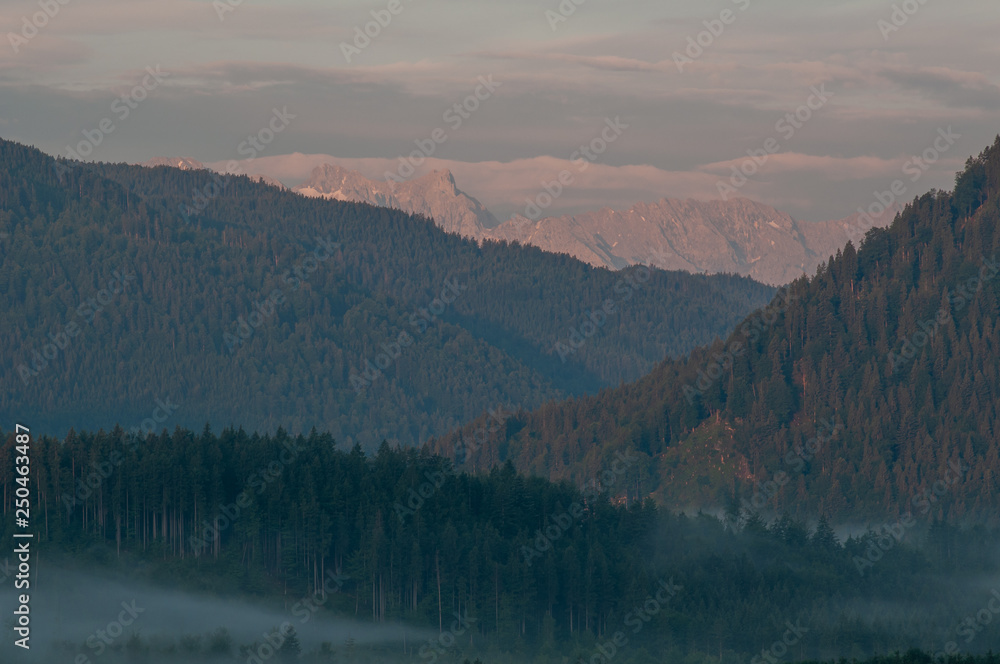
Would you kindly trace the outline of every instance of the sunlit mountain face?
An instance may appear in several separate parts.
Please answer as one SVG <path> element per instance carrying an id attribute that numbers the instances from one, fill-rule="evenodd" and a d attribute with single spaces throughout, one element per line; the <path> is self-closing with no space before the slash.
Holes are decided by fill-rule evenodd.
<path id="1" fill-rule="evenodd" d="M 995 6 L 982 0 L 812 3 L 741 0 L 657 2 L 379 0 L 339 2 L 36 0 L 3 5 L 0 14 L 0 488 L 0 664 L 430 663 L 434 664 L 1000 664 L 1000 463 L 996 404 L 1000 402 L 1000 128 Z"/>

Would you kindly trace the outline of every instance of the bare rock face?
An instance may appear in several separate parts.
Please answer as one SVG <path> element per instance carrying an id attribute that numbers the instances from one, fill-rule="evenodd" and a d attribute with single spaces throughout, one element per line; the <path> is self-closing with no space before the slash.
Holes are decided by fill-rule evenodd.
<path id="1" fill-rule="evenodd" d="M 568 254 L 595 266 L 619 269 L 638 263 L 666 269 L 703 273 L 730 273 L 748 276 L 767 284 L 778 285 L 789 283 L 804 274 L 813 275 L 818 266 L 846 245 L 863 225 L 854 215 L 845 219 L 821 222 L 801 222 L 767 205 L 743 198 L 710 201 L 666 199 L 653 203 L 639 203 L 625 210 L 601 209 L 579 214 L 542 218 L 537 222 L 518 215 L 501 224 L 479 201 L 458 189 L 450 171 L 438 171 L 401 183 L 374 181 L 346 168 L 326 164 L 316 168 L 306 182 L 292 189 L 301 195 L 367 203 L 430 217 L 441 229 L 478 240 L 493 239 L 533 245 L 550 252 Z M 894 208 L 873 219 L 876 226 L 888 226 L 898 210 Z"/>
<path id="2" fill-rule="evenodd" d="M 485 233 L 486 237 L 534 245 L 548 251 L 569 254 L 593 265 L 617 269 L 640 263 L 667 269 L 693 272 L 741 274 L 772 285 L 786 284 L 804 274 L 814 274 L 817 267 L 844 246 L 851 237 L 844 224 L 855 221 L 855 217 L 828 222 L 800 222 L 767 205 L 741 198 L 728 201 L 708 201 L 664 199 L 656 203 L 639 203 L 622 212 L 607 208 L 577 215 L 543 218 L 536 222 L 518 216 Z M 878 226 L 891 224 L 895 209 L 875 219 Z"/>
<path id="3" fill-rule="evenodd" d="M 497 220 L 479 201 L 459 190 L 450 171 L 435 171 L 419 178 L 402 182 L 383 182 L 371 180 L 354 171 L 329 164 L 325 164 L 314 169 L 307 181 L 293 188 L 295 192 L 306 196 L 367 203 L 379 206 L 396 208 L 414 214 L 420 214 L 432 219 L 445 231 L 473 238 L 481 238 L 484 228 L 497 225 Z"/>
<path id="4" fill-rule="evenodd" d="M 178 157 L 155 157 L 143 163 L 142 166 L 153 168 L 159 166 L 165 166 L 177 168 L 181 170 L 202 170 L 207 168 L 204 164 L 194 159 Z"/>

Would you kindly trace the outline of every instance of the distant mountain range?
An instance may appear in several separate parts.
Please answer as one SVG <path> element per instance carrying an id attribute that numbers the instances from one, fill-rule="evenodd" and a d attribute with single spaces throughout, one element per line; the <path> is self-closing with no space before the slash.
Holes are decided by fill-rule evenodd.
<path id="1" fill-rule="evenodd" d="M 308 180 L 292 189 L 300 194 L 360 202 L 399 209 L 431 218 L 444 230 L 479 240 L 493 239 L 532 245 L 553 253 L 569 254 L 590 264 L 617 270 L 637 263 L 696 273 L 732 273 L 751 277 L 766 284 L 781 285 L 805 274 L 811 274 L 848 242 L 845 224 L 856 225 L 857 214 L 845 219 L 822 222 L 801 222 L 769 206 L 744 198 L 710 201 L 663 199 L 655 203 L 639 203 L 623 211 L 606 208 L 581 214 L 542 218 L 536 221 L 518 215 L 500 224 L 479 201 L 458 189 L 450 171 L 437 171 L 403 183 L 373 181 L 350 169 L 325 164 L 315 169 Z M 893 208 L 874 219 L 877 227 L 890 224 L 899 208 Z"/>
<path id="2" fill-rule="evenodd" d="M 479 239 L 483 237 L 486 229 L 499 225 L 497 219 L 477 200 L 458 189 L 450 171 L 435 171 L 422 177 L 400 183 L 370 180 L 356 171 L 328 164 L 324 164 L 314 169 L 309 179 L 291 190 L 306 196 L 357 202 L 364 202 L 383 207 L 395 208 L 414 214 L 420 214 L 432 219 L 445 231 Z"/>
<path id="3" fill-rule="evenodd" d="M 291 189 L 300 195 L 371 204 L 426 216 L 446 231 L 478 240 L 501 240 L 536 246 L 548 252 L 570 255 L 592 265 L 617 270 L 636 264 L 652 265 L 664 269 L 713 274 L 726 273 L 748 276 L 770 285 L 783 285 L 804 274 L 810 275 L 850 240 L 845 225 L 857 226 L 857 214 L 843 219 L 819 222 L 798 221 L 773 207 L 744 198 L 710 201 L 665 199 L 652 203 L 638 203 L 624 210 L 604 208 L 579 214 L 548 217 L 533 220 L 518 215 L 501 223 L 479 200 L 459 189 L 451 172 L 445 169 L 399 183 L 369 179 L 357 171 L 329 164 L 316 167 L 307 180 Z M 183 168 L 207 168 L 195 160 L 157 158 L 144 165 L 169 165 Z M 901 207 L 894 207 L 874 217 L 875 227 L 887 227 Z M 262 181 L 280 185 L 271 178 L 260 177 Z"/>
<path id="4" fill-rule="evenodd" d="M 605 208 L 577 215 L 544 218 L 535 223 L 520 216 L 484 233 L 488 237 L 530 244 L 552 252 L 569 254 L 592 265 L 618 269 L 641 263 L 671 270 L 682 270 L 695 273 L 736 273 L 772 285 L 787 284 L 804 274 L 813 275 L 818 266 L 844 247 L 849 238 L 844 228 L 846 224 L 855 225 L 857 215 L 841 220 L 821 222 L 800 222 L 770 206 L 744 198 L 721 201 L 678 200 L 665 198 L 655 203 L 640 203 L 621 211 Z M 877 217 L 876 224 L 881 227 L 890 224 L 895 213 L 894 209 Z"/>

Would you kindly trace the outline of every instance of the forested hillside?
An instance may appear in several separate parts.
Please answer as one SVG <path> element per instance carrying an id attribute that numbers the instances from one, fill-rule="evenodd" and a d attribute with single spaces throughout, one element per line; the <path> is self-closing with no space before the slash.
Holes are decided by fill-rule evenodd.
<path id="1" fill-rule="evenodd" d="M 811 278 L 795 281 L 767 308 L 749 316 L 725 341 L 700 349 L 681 361 L 666 361 L 637 383 L 518 414 L 477 440 L 480 421 L 432 443 L 431 448 L 480 469 L 509 460 L 523 470 L 555 478 L 585 479 L 606 470 L 616 451 L 635 447 L 641 456 L 642 474 L 615 491 L 657 497 L 669 505 L 729 505 L 858 519 L 911 513 L 918 517 L 997 521 L 1000 507 L 1000 227 L 1000 137 L 994 145 L 968 162 L 952 193 L 932 191 L 914 200 L 888 229 L 871 229 L 859 250 L 850 244 Z"/>
<path id="2" fill-rule="evenodd" d="M 169 429 L 179 424 L 199 429 L 207 422 L 273 431 L 279 426 L 303 432 L 314 426 L 373 449 L 383 438 L 410 445 L 443 433 L 492 407 L 525 407 L 637 378 L 665 356 L 676 356 L 728 332 L 741 317 L 770 298 L 774 290 L 743 278 L 648 271 L 613 273 L 532 248 L 493 243 L 479 246 L 438 230 L 429 220 L 367 205 L 308 199 L 243 177 L 227 179 L 207 171 L 58 162 L 33 149 L 0 140 L 0 298 L 5 324 L 0 327 L 0 418 L 30 420 L 38 431 L 65 432 L 71 427 Z M 589 320 L 609 302 L 600 327 Z"/>
<path id="3" fill-rule="evenodd" d="M 96 564 L 127 576 L 212 595 L 283 601 L 285 611 L 335 577 L 336 592 L 324 600 L 321 613 L 385 625 L 396 621 L 446 632 L 456 613 L 463 617 L 462 639 L 408 643 L 407 656 L 456 662 L 482 652 L 504 654 L 504 661 L 573 662 L 617 642 L 618 661 L 744 662 L 783 639 L 790 659 L 867 654 L 914 646 L 938 653 L 954 640 L 964 654 L 1000 647 L 997 630 L 977 629 L 967 641 L 961 622 L 992 599 L 990 580 L 997 578 L 1000 531 L 964 530 L 933 521 L 914 527 L 899 522 L 841 543 L 825 519 L 813 526 L 785 517 L 768 524 L 756 516 L 724 521 L 703 515 L 688 517 L 660 509 L 652 502 L 613 504 L 610 495 L 518 475 L 509 464 L 482 475 L 455 474 L 448 460 L 385 445 L 368 458 L 359 448 L 340 450 L 328 434 L 262 436 L 238 430 L 136 437 L 117 431 L 71 434 L 62 440 L 31 438 L 32 522 L 37 529 L 36 552 L 48 570 L 63 564 L 84 571 Z M 15 435 L 6 433 L 0 451 L 1 539 L 14 532 Z M 631 477 L 631 454 L 624 454 L 616 472 Z M 204 624 L 205 633 L 221 625 Z"/>

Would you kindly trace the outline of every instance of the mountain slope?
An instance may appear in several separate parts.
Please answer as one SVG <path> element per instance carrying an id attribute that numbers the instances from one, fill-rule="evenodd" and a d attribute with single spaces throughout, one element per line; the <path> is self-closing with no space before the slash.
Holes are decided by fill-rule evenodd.
<path id="1" fill-rule="evenodd" d="M 432 449 L 454 455 L 457 448 L 472 468 L 510 460 L 526 471 L 583 481 L 605 470 L 616 451 L 637 446 L 645 471 L 628 486 L 613 489 L 685 505 L 739 505 L 809 514 L 822 511 L 855 519 L 912 513 L 919 516 L 996 521 L 1000 502 L 1000 408 L 1000 145 L 1000 137 L 957 176 L 955 193 L 931 192 L 913 201 L 888 229 L 870 230 L 859 252 L 850 244 L 812 279 L 798 279 L 766 309 L 749 317 L 726 341 L 697 351 L 684 361 L 667 361 L 635 384 L 517 414 L 486 442 L 473 440 L 476 424 L 431 443 Z"/>
<path id="2" fill-rule="evenodd" d="M 180 170 L 208 170 L 209 167 L 197 160 L 189 158 L 178 158 L 156 157 L 141 164 L 143 166 L 150 168 L 154 168 L 163 166 L 167 167 L 176 168 Z M 247 174 L 252 181 L 265 183 L 280 189 L 286 189 L 285 185 L 276 179 L 267 175 L 257 174 Z"/>
<path id="3" fill-rule="evenodd" d="M 141 165 L 151 168 L 162 166 L 177 168 L 181 170 L 202 170 L 208 168 L 205 164 L 195 159 L 179 157 L 180 158 L 160 157 L 155 157 L 146 161 Z"/>
<path id="4" fill-rule="evenodd" d="M 727 331 L 748 311 L 769 299 L 774 290 L 740 277 L 709 277 L 653 271 L 636 287 L 623 283 L 625 277 L 536 249 L 467 241 L 402 212 L 358 204 L 306 198 L 240 177 L 226 179 L 208 171 L 114 165 L 76 165 L 57 177 L 54 160 L 27 147 L 0 141 L 0 231 L 9 234 L 0 245 L 0 299 L 7 323 L 0 329 L 0 418 L 34 421 L 40 431 L 109 427 L 115 423 L 148 428 L 236 424 L 259 430 L 328 430 L 342 440 L 373 446 L 384 438 L 411 445 L 502 404 L 531 406 L 638 377 L 666 355 L 676 356 Z M 583 345 L 561 358 L 555 347 L 610 297 L 621 305 Z"/>
<path id="5" fill-rule="evenodd" d="M 591 264 L 619 269 L 636 264 L 649 264 L 664 269 L 706 273 L 730 273 L 746 275 L 764 283 L 786 284 L 803 275 L 813 275 L 820 263 L 827 261 L 848 239 L 844 224 L 856 225 L 856 215 L 842 220 L 822 222 L 800 222 L 769 206 L 742 197 L 727 201 L 708 201 L 665 199 L 653 204 L 639 203 L 622 212 L 607 208 L 576 215 L 544 218 L 535 223 L 523 217 L 515 218 L 485 232 L 483 236 L 530 244 L 552 252 L 566 253 Z M 898 210 L 893 208 L 874 219 L 876 227 L 887 225 Z M 649 260 L 650 247 L 658 249 L 655 259 Z"/>
<path id="6" fill-rule="evenodd" d="M 414 214 L 419 214 L 435 220 L 438 226 L 446 231 L 468 237 L 481 238 L 483 228 L 494 226 L 498 223 L 491 213 L 477 200 L 458 190 L 453 175 L 448 171 L 435 171 L 422 177 L 398 183 L 392 182 L 377 182 L 366 178 L 355 171 L 328 164 L 315 168 L 307 181 L 293 188 L 295 192 L 305 196 L 366 203 L 379 206 L 399 209 Z"/>
<path id="7" fill-rule="evenodd" d="M 635 264 L 651 265 L 662 269 L 714 274 L 741 274 L 769 284 L 786 284 L 803 275 L 813 275 L 819 264 L 829 259 L 850 238 L 844 226 L 857 227 L 857 214 L 842 220 L 819 222 L 800 222 L 769 206 L 743 198 L 713 201 L 664 199 L 655 203 L 639 203 L 625 210 L 601 209 L 580 214 L 541 218 L 536 223 L 520 215 L 500 223 L 479 201 L 459 190 L 450 171 L 438 171 L 401 183 L 374 181 L 346 168 L 326 164 L 315 168 L 308 180 L 292 189 L 301 195 L 359 202 L 398 209 L 432 218 L 443 230 L 479 240 L 499 240 L 536 246 L 548 252 L 567 254 L 592 265 L 618 270 Z M 900 208 L 894 207 L 872 218 L 875 226 L 887 226 Z"/>

